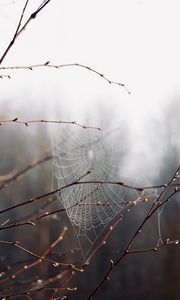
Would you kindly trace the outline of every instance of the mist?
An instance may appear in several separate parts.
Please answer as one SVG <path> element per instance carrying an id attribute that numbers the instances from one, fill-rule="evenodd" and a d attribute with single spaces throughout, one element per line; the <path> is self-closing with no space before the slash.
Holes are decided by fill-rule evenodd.
<path id="1" fill-rule="evenodd" d="M 131 0 L 102 0 L 96 1 L 70 0 L 52 1 L 29 24 L 17 39 L 0 67 L 0 131 L 0 188 L 2 201 L 0 201 L 2 240 L 20 241 L 24 247 L 42 256 L 61 232 L 62 242 L 48 257 L 58 261 L 71 263 L 70 269 L 54 269 L 54 265 L 49 265 L 50 261 L 36 269 L 22 270 L 18 262 L 24 263 L 29 257 L 26 251 L 19 254 L 19 249 L 2 245 L 0 257 L 0 282 L 5 283 L 2 295 L 8 290 L 8 283 L 16 284 L 20 278 L 26 288 L 29 281 L 32 288 L 41 286 L 52 278 L 63 286 L 70 283 L 78 287 L 77 294 L 69 296 L 68 291 L 61 292 L 62 299 L 68 295 L 69 299 L 85 299 L 97 284 L 107 270 L 107 266 L 118 258 L 155 200 L 175 173 L 180 161 L 180 91 L 179 62 L 180 45 L 178 40 L 180 23 L 179 14 L 179 1 Z M 120 294 L 123 299 L 179 300 L 179 283 L 176 276 L 179 271 L 179 248 L 165 245 L 168 238 L 179 242 L 179 197 L 175 195 L 161 210 L 156 212 L 143 228 L 142 233 L 133 244 L 133 249 L 154 249 L 145 253 L 128 256 L 110 277 L 110 285 L 107 281 L 94 299 L 109 299 L 118 300 Z M 18 204 L 61 187 L 83 174 L 83 168 L 79 168 L 75 175 L 71 169 L 70 181 L 66 183 L 69 172 L 69 160 L 81 164 L 85 162 L 85 171 L 95 170 L 99 160 L 104 165 L 109 162 L 110 153 L 113 163 L 109 169 L 105 169 L 102 178 L 100 171 L 87 173 L 90 179 L 109 179 L 112 171 L 118 169 L 118 176 L 112 180 L 120 182 L 113 191 L 118 191 L 114 211 L 110 209 L 106 211 L 98 197 L 102 198 L 102 203 L 108 206 L 108 196 L 112 191 L 112 187 L 79 189 L 73 188 L 70 193 L 55 193 L 55 197 L 36 201 L 30 206 L 18 206 Z M 0 0 L 0 23 L 1 49 L 3 53 L 14 34 L 24 4 L 23 0 Z M 89 239 L 89 243 L 86 247 L 92 261 L 87 268 L 76 276 L 72 266 L 83 267 L 77 235 L 81 236 L 81 230 Z M 88 144 L 90 140 L 100 141 L 98 148 L 87 148 L 87 153 L 72 151 L 71 142 L 81 148 L 84 141 Z M 24 22 L 42 1 L 29 1 L 24 17 Z M 77 205 L 79 198 L 84 200 L 96 191 L 92 203 L 81 207 Z M 94 222 L 91 213 L 95 211 L 101 223 L 94 231 Z M 100 225 L 105 238 L 112 229 L 112 233 L 107 243 L 100 239 Z M 48 299 L 49 292 L 44 290 L 41 295 L 34 295 L 34 299 Z M 161 200 L 167 197 L 173 189 L 174 184 L 163 195 Z M 68 151 L 70 145 L 70 156 L 66 160 L 61 153 Z M 25 172 L 13 180 L 9 178 L 27 168 Z M 48 155 L 47 159 L 33 168 L 33 164 Z M 150 188 L 149 193 L 143 187 L 158 185 L 157 190 Z M 66 176 L 59 182 L 63 165 Z M 53 123 L 59 120 L 71 123 L 66 125 Z M 90 224 L 96 238 L 92 239 L 92 233 L 87 229 Z M 54 213 L 45 219 L 38 216 L 50 213 Z M 113 151 L 119 155 L 117 162 L 112 155 Z M 115 230 L 111 228 L 116 221 L 120 222 Z M 30 263 L 35 262 L 36 255 L 32 255 Z M 98 244 L 102 246 L 96 255 Z M 69 201 L 74 205 L 69 210 Z M 130 203 L 130 209 L 124 210 Z M 54 134 L 58 138 L 53 140 Z M 8 210 L 12 206 L 16 207 Z"/>

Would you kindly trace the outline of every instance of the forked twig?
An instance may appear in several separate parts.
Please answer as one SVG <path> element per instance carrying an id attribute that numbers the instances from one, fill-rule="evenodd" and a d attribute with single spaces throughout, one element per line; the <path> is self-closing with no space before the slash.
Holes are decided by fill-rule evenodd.
<path id="1" fill-rule="evenodd" d="M 25 30 L 27 26 L 30 22 L 31 20 L 35 19 L 38 14 L 51 0 L 47 0 L 43 1 L 39 7 L 33 12 L 23 26 L 21 26 L 24 15 L 25 12 L 28 4 L 29 0 L 26 0 L 26 1 L 21 14 L 20 17 L 17 28 L 11 41 L 5 50 L 3 54 L 0 59 L 0 65 L 1 65 L 5 58 L 8 53 L 14 44 L 19 35 Z"/>
<path id="2" fill-rule="evenodd" d="M 10 42 L 5 51 L 0 59 L 0 65 L 1 65 L 4 59 L 11 48 L 13 46 L 18 35 L 19 29 L 20 29 L 22 20 L 24 16 L 25 11 L 27 7 L 29 0 L 26 0 L 26 1 L 21 14 L 17 28 L 14 34 L 13 38 Z"/>
<path id="3" fill-rule="evenodd" d="M 160 194 L 156 199 L 148 211 L 145 217 L 135 232 L 132 237 L 127 244 L 126 248 L 124 250 L 121 255 L 117 258 L 115 262 L 114 263 L 111 259 L 110 266 L 107 271 L 103 277 L 88 297 L 87 300 L 91 299 L 100 288 L 107 279 L 111 273 L 114 269 L 127 254 L 129 254 L 131 245 L 133 244 L 139 234 L 146 223 L 157 210 L 160 207 L 169 201 L 176 193 L 180 192 L 180 189 L 176 189 L 176 187 L 173 192 L 162 202 L 161 201 L 162 198 L 166 191 L 171 185 L 175 178 L 176 179 L 179 174 L 180 166 L 179 166 L 175 173 L 168 183 L 169 184 L 166 184 L 164 188 Z"/>
<path id="4" fill-rule="evenodd" d="M 12 279 L 14 280 L 22 273 L 28 270 L 33 268 L 42 263 L 44 259 L 48 256 L 57 245 L 58 244 L 62 241 L 67 230 L 67 226 L 66 228 L 65 226 L 62 232 L 59 236 L 48 248 L 42 255 L 40 259 L 39 257 L 36 261 L 30 262 L 28 265 L 27 263 L 25 264 L 14 273 L 12 275 L 1 280 L 0 279 L 0 284 L 4 283 Z"/>
<path id="5" fill-rule="evenodd" d="M 57 209 L 49 212 L 48 211 L 37 215 L 37 216 L 34 217 L 34 216 L 30 219 L 25 218 L 25 220 L 21 221 L 16 221 L 10 224 L 6 224 L 1 225 L 0 230 L 1 231 L 3 230 L 21 226 L 28 225 L 35 226 L 37 221 L 56 214 L 64 212 L 77 206 L 82 206 L 82 205 L 86 206 L 91 206 L 91 204 L 80 203 L 83 201 L 86 201 L 84 200 L 88 197 L 84 197 L 73 205 L 69 206 L 71 207 Z M 126 208 L 128 208 L 128 212 L 130 208 L 140 204 L 140 203 L 147 202 L 149 197 L 151 197 L 153 194 L 154 193 L 147 195 L 146 196 L 141 198 L 139 197 L 136 199 L 132 201 L 132 200 L 126 202 L 122 202 L 122 205 L 126 205 Z M 111 203 L 106 203 L 96 202 L 98 203 L 93 203 L 92 206 L 113 206 L 113 204 Z M 122 217 L 121 215 L 120 219 Z"/>
<path id="6" fill-rule="evenodd" d="M 77 268 L 72 264 L 64 263 L 55 261 L 48 259 L 45 257 L 39 255 L 29 250 L 22 246 L 21 245 L 19 241 L 10 241 L 0 240 L 0 244 L 4 244 L 6 245 L 13 246 L 25 252 L 38 259 L 38 260 L 45 261 L 51 264 L 55 267 L 59 267 L 59 266 L 61 267 L 70 268 L 74 270 L 79 271 L 81 272 L 82 271 Z"/>
<path id="7" fill-rule="evenodd" d="M 2 214 L 22 206 L 30 204 L 37 201 L 41 199 L 55 194 L 63 190 L 76 185 L 80 185 L 91 184 L 89 185 L 95 184 L 99 184 L 106 185 L 104 184 L 117 185 L 122 186 L 126 188 L 141 192 L 146 189 L 159 188 L 163 188 L 163 193 L 165 189 L 170 186 L 173 187 L 177 186 L 178 184 L 177 185 L 173 184 L 166 184 L 153 186 L 141 187 L 132 186 L 123 182 L 109 181 L 97 181 L 99 180 L 93 181 L 78 181 L 80 180 L 73 182 L 64 186 L 49 192 L 30 199 L 28 200 L 12 206 L 0 211 L 0 214 Z M 0 231 L 2 228 L 3 227 L 0 227 Z M 85 176 L 87 173 L 84 175 Z M 160 196 L 161 198 L 161 193 Z"/>

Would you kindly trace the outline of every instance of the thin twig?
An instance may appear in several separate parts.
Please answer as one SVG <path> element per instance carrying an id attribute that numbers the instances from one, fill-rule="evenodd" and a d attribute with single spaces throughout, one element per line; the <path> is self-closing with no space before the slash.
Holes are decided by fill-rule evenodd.
<path id="1" fill-rule="evenodd" d="M 88 197 L 86 196 L 71 206 L 66 208 L 62 208 L 49 212 L 42 213 L 34 217 L 33 213 L 33 218 L 29 219 L 26 217 L 24 221 L 16 221 L 10 224 L 6 224 L 6 223 L 0 226 L 0 231 L 11 228 L 18 227 L 22 226 L 27 225 L 35 226 L 37 221 L 38 221 L 52 215 L 59 213 L 64 212 L 77 206 L 88 205 L 86 206 L 91 206 L 91 204 L 87 204 L 81 203 L 83 201 Z M 138 204 L 145 202 L 147 202 L 149 197 L 153 196 L 154 193 L 150 193 L 152 194 L 146 195 L 147 196 L 141 198 L 139 197 L 136 199 L 132 201 L 132 200 L 125 202 L 120 203 L 125 206 L 127 208 L 135 206 Z M 110 206 L 115 204 L 113 203 L 104 203 L 96 202 L 98 203 L 93 203 L 92 206 Z"/>
<path id="2" fill-rule="evenodd" d="M 94 73 L 99 76 L 103 79 L 110 84 L 116 85 L 120 86 L 124 88 L 128 94 L 132 94 L 131 93 L 125 85 L 125 84 L 115 81 L 112 80 L 106 77 L 106 76 L 95 69 L 86 65 L 78 63 L 60 64 L 50 64 L 50 63 L 48 60 L 47 62 L 40 64 L 35 64 L 23 66 L 4 66 L 0 67 L 0 70 L 31 70 L 39 68 L 50 68 L 57 69 L 69 67 L 75 67 L 85 69 L 89 71 Z"/>
<path id="3" fill-rule="evenodd" d="M 0 190 L 1 190 L 14 182 L 16 182 L 23 178 L 28 172 L 37 166 L 43 163 L 52 159 L 52 155 L 46 155 L 44 157 L 33 161 L 27 166 L 23 169 L 17 172 L 13 173 L 13 172 L 7 175 L 1 175 L 0 178 Z"/>
<path id="4" fill-rule="evenodd" d="M 9 294 L 7 295 L 5 295 L 1 296 L 5 299 L 9 299 L 8 298 L 20 296 L 33 294 L 39 292 L 46 290 L 47 291 L 54 291 L 58 290 L 69 291 L 76 291 L 77 289 L 76 287 L 72 288 L 66 287 L 61 287 L 57 288 L 57 287 L 52 288 L 48 287 L 43 287 L 35 289 L 32 290 L 30 289 L 22 292 Z"/>
<path id="5" fill-rule="evenodd" d="M 8 241 L 0 240 L 0 243 L 3 244 L 4 244 L 17 247 L 19 249 L 20 249 L 25 252 L 36 258 L 41 259 L 39 260 L 45 261 L 52 264 L 54 267 L 58 267 L 59 266 L 73 269 L 81 272 L 82 271 L 78 269 L 72 264 L 64 263 L 51 260 L 41 256 L 29 250 L 22 246 L 21 245 L 19 241 Z"/>
<path id="6" fill-rule="evenodd" d="M 38 8 L 33 12 L 25 23 L 18 32 L 18 36 L 17 34 L 18 37 L 26 28 L 29 23 L 36 18 L 39 13 L 51 0 L 44 0 Z"/>
<path id="7" fill-rule="evenodd" d="M 13 38 L 9 44 L 5 51 L 0 59 L 0 65 L 1 65 L 4 59 L 11 48 L 13 46 L 18 35 L 19 30 L 21 25 L 22 20 L 24 16 L 25 11 L 27 7 L 29 0 L 26 0 L 25 4 L 24 6 L 19 20 L 18 25 L 14 34 Z"/>
<path id="8" fill-rule="evenodd" d="M 26 1 L 21 14 L 20 17 L 17 28 L 14 34 L 13 38 L 7 47 L 0 59 L 0 65 L 1 65 L 5 58 L 8 53 L 12 47 L 19 36 L 25 29 L 30 22 L 31 20 L 35 19 L 38 14 L 51 0 L 47 0 L 42 2 L 40 6 L 33 12 L 23 26 L 21 27 L 22 20 L 24 16 L 24 14 L 26 10 L 29 0 L 26 0 Z"/>
<path id="9" fill-rule="evenodd" d="M 22 273 L 28 270 L 33 268 L 42 263 L 43 259 L 45 259 L 52 251 L 56 246 L 58 244 L 62 241 L 67 230 L 67 226 L 66 228 L 65 226 L 62 232 L 59 236 L 48 248 L 42 255 L 41 258 L 40 258 L 35 261 L 28 264 L 27 263 L 25 264 L 18 270 L 10 276 L 5 278 L 1 280 L 0 279 L 0 284 L 4 283 L 12 279 L 14 280 Z"/>
<path id="10" fill-rule="evenodd" d="M 17 116 L 16 118 L 7 120 L 0 120 L 0 125 L 15 124 L 24 124 L 25 126 L 29 126 L 30 124 L 39 123 L 43 123 L 60 124 L 65 124 L 74 125 L 80 127 L 84 129 L 92 129 L 101 130 L 101 128 L 92 126 L 88 126 L 78 123 L 75 121 L 71 121 L 53 120 L 46 120 L 42 119 L 38 120 L 19 120 Z"/>
<path id="11" fill-rule="evenodd" d="M 133 244 L 139 234 L 146 223 L 149 219 L 157 210 L 160 206 L 164 205 L 164 203 L 168 202 L 176 193 L 180 191 L 180 190 L 176 189 L 172 192 L 170 196 L 168 196 L 166 200 L 162 202 L 160 202 L 160 200 L 163 196 L 168 188 L 169 188 L 171 184 L 177 177 L 177 175 L 179 175 L 180 166 L 179 166 L 175 173 L 168 183 L 164 188 L 160 194 L 154 202 L 148 211 L 145 217 L 135 232 L 132 237 L 129 241 L 125 249 L 121 255 L 117 258 L 115 262 L 114 262 L 111 260 L 109 269 L 107 271 L 101 280 L 96 286 L 89 296 L 88 296 L 87 300 L 91 299 L 100 288 L 103 284 L 109 277 L 110 274 L 114 269 L 127 254 L 129 253 L 131 245 Z"/>
<path id="12" fill-rule="evenodd" d="M 99 184 L 104 185 L 106 184 L 123 186 L 123 187 L 141 192 L 146 189 L 159 188 L 164 188 L 163 190 L 170 186 L 170 187 L 174 187 L 180 184 L 169 184 L 171 185 L 166 184 L 154 186 L 144 187 L 138 187 L 129 185 L 122 182 L 110 181 L 101 181 L 95 180 L 97 181 L 76 181 L 59 188 L 44 194 L 38 196 L 30 199 L 30 200 L 22 202 L 18 204 L 12 206 L 0 211 L 0 214 L 2 214 L 22 206 L 30 204 L 37 201 L 41 199 L 55 194 L 63 190 L 76 185 L 95 184 Z"/>

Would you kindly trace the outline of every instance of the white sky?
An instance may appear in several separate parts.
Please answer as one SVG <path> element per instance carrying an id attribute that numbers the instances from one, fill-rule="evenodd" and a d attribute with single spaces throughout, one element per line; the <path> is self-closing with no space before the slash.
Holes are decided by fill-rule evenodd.
<path id="1" fill-rule="evenodd" d="M 59 113 L 56 106 L 56 116 L 64 117 L 70 113 L 71 119 L 82 120 L 85 111 L 91 115 L 91 119 L 97 115 L 97 106 L 100 111 L 102 105 L 96 106 L 99 102 L 105 105 L 111 113 L 113 110 L 117 118 L 125 120 L 136 128 L 143 129 L 145 122 L 150 122 L 154 119 L 160 119 L 168 102 L 179 95 L 180 89 L 180 46 L 179 37 L 180 19 L 179 15 L 180 7 L 180 2 L 175 0 L 58 0 L 53 0 L 28 27 L 18 40 L 12 50 L 4 61 L 3 65 L 19 65 L 40 63 L 49 60 L 53 63 L 58 64 L 78 62 L 92 67 L 103 73 L 112 80 L 125 83 L 132 93 L 131 97 L 120 87 L 110 85 L 94 74 L 82 69 L 66 69 L 47 71 L 17 71 L 11 72 L 12 77 L 11 82 L 5 79 L 1 82 L 1 92 L 0 101 L 10 99 L 18 105 L 18 100 L 26 101 L 28 110 L 28 116 L 33 117 L 32 101 L 34 101 L 33 108 L 42 104 L 50 109 L 53 116 L 54 99 L 60 104 Z M 1 53 L 12 36 L 25 0 L 16 0 L 14 4 L 12 0 L 0 0 L 0 35 Z M 27 11 L 27 16 L 42 2 L 38 0 L 32 0 Z M 23 114 L 19 108 L 19 118 Z"/>

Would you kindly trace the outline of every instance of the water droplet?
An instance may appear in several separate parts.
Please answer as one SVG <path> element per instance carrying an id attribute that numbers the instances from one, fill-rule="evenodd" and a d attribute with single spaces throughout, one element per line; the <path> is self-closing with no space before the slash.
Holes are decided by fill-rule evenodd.
<path id="1" fill-rule="evenodd" d="M 57 262 L 53 264 L 54 267 L 58 267 L 59 266 L 59 262 L 58 264 Z"/>

